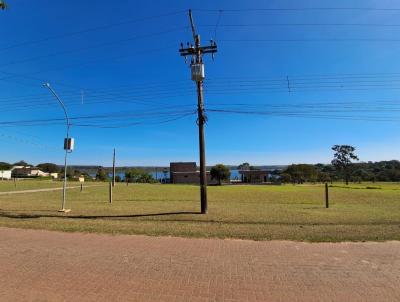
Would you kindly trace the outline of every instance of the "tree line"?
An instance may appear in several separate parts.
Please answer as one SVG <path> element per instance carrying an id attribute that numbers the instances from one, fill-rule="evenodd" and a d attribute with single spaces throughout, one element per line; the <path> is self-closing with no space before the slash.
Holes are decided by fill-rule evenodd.
<path id="1" fill-rule="evenodd" d="M 400 181 L 400 161 L 396 160 L 373 162 L 364 162 L 356 163 L 359 159 L 355 152 L 356 148 L 349 145 L 335 145 L 331 148 L 334 152 L 334 157 L 330 164 L 317 164 L 313 165 L 307 164 L 293 164 L 289 166 L 279 174 L 281 182 L 292 183 L 317 182 L 324 182 L 343 181 L 347 184 L 350 182 L 373 181 L 371 182 L 380 181 L 395 182 Z"/>
<path id="2" fill-rule="evenodd" d="M 296 183 L 300 184 L 306 182 L 331 182 L 336 181 L 353 182 L 370 181 L 374 182 L 378 181 L 389 182 L 396 182 L 400 181 L 400 161 L 394 160 L 389 161 L 370 162 L 362 163 L 353 163 L 349 165 L 346 172 L 339 170 L 332 164 L 318 164 L 314 165 L 306 164 L 294 164 L 289 166 L 279 174 L 282 182 L 289 183 Z"/>
<path id="3" fill-rule="evenodd" d="M 288 166 L 283 170 L 274 170 L 269 173 L 269 181 L 274 182 L 301 184 L 307 182 L 324 182 L 343 181 L 347 184 L 350 182 L 373 181 L 372 182 L 378 181 L 395 182 L 400 181 L 400 161 L 396 160 L 373 162 L 357 162 L 359 159 L 355 152 L 356 148 L 349 145 L 335 145 L 331 148 L 334 153 L 333 159 L 330 164 L 293 164 Z M 126 171 L 124 180 L 120 176 L 116 176 L 116 181 L 120 181 L 144 183 L 153 183 L 158 181 L 151 174 L 142 169 L 137 168 L 133 168 Z M 210 172 L 212 179 L 216 179 L 219 184 L 230 179 L 230 171 L 229 167 L 222 164 L 218 164 L 211 168 Z M 44 172 L 53 173 L 59 173 L 63 177 L 63 168 L 52 163 L 41 163 L 36 166 Z M 67 177 L 71 179 L 75 179 L 82 176 L 89 180 L 94 179 L 89 174 L 72 168 L 67 168 Z M 100 166 L 94 178 L 99 181 L 106 181 L 111 179 L 106 169 Z M 14 166 L 32 166 L 24 161 L 20 161 L 13 164 L 4 162 L 0 162 L 0 170 L 7 170 Z M 238 170 L 257 170 L 257 168 L 248 163 L 244 163 L 238 166 Z"/>

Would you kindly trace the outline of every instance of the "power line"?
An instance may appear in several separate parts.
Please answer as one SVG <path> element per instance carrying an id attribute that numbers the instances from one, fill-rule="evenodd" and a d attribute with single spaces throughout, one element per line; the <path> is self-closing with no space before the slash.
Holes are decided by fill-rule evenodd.
<path id="1" fill-rule="evenodd" d="M 232 8 L 227 9 L 223 8 L 215 9 L 208 9 L 196 8 L 192 11 L 203 12 L 218 12 L 222 10 L 224 12 L 232 12 L 236 13 L 247 12 L 264 12 L 287 11 L 374 11 L 387 12 L 391 12 L 395 11 L 396 12 L 400 11 L 400 8 L 386 8 L 364 7 L 293 7 L 291 8 L 278 7 L 274 8 L 246 8 L 230 9 Z"/>
<path id="2" fill-rule="evenodd" d="M 77 106 L 81 107 L 84 106 L 86 107 L 90 105 L 106 104 L 111 102 L 116 103 L 120 103 L 142 105 L 161 105 L 159 99 L 165 100 L 183 96 L 193 96 L 193 91 L 187 90 L 183 90 L 180 92 L 171 93 L 169 92 L 163 92 L 138 96 L 121 95 L 119 98 L 117 95 L 87 95 L 85 98 L 85 105 L 78 101 L 78 95 L 76 95 L 76 103 L 66 102 L 67 106 Z M 9 104 L 9 103 L 0 106 L 0 109 L 17 109 L 22 108 L 27 109 L 33 107 L 48 106 L 54 103 L 46 99 L 45 102 L 33 102 L 29 98 L 29 100 Z"/>
<path id="3" fill-rule="evenodd" d="M 217 113 L 236 114 L 273 116 L 292 117 L 304 117 L 334 119 L 366 121 L 391 122 L 400 122 L 400 117 L 396 117 L 384 115 L 381 113 L 398 113 L 400 110 L 400 103 L 395 100 L 378 102 L 375 104 L 369 104 L 364 102 L 354 101 L 286 104 L 266 104 L 244 103 L 233 104 L 215 103 L 210 103 L 214 106 L 206 111 Z M 163 108 L 167 110 L 159 110 L 136 112 L 119 112 L 108 114 L 71 117 L 72 125 L 78 127 L 111 128 L 121 128 L 130 126 L 163 123 L 194 115 L 195 111 L 192 109 L 181 109 L 185 106 L 179 105 Z M 58 118 L 50 119 L 23 120 L 13 121 L 6 121 L 0 122 L 1 127 L 20 126 L 31 126 L 58 125 L 63 123 L 64 119 Z M 135 122 L 121 123 L 122 121 L 131 119 L 135 117 Z M 355 113 L 359 115 L 342 115 L 342 113 Z M 359 114 L 372 113 L 379 114 L 372 116 Z M 260 109 L 267 106 L 272 109 L 266 110 Z"/>
<path id="4" fill-rule="evenodd" d="M 264 111 L 264 112 L 245 110 L 209 109 L 208 108 L 207 112 L 212 112 L 232 114 L 254 115 L 269 116 L 294 117 L 304 117 L 311 118 L 328 119 L 347 120 L 362 121 L 385 122 L 400 122 L 400 118 L 379 117 L 367 116 L 345 116 L 317 114 L 312 114 L 301 112 L 284 112 Z"/>
<path id="5" fill-rule="evenodd" d="M 0 67 L 4 67 L 17 64 L 25 63 L 57 56 L 74 53 L 102 47 L 112 46 L 123 43 L 136 40 L 157 36 L 169 33 L 183 30 L 188 27 L 178 27 L 172 29 L 166 30 L 159 32 L 141 35 L 137 35 L 130 38 L 119 40 L 102 43 L 86 47 L 75 49 L 62 51 L 44 55 L 33 57 L 27 58 L 20 60 L 13 61 L 0 65 Z"/>
<path id="6" fill-rule="evenodd" d="M 398 89 L 399 76 L 395 73 L 391 74 L 381 74 L 347 75 L 331 76 L 327 75 L 321 76 L 312 75 L 304 76 L 291 76 L 291 88 L 293 92 L 309 91 L 316 90 L 340 91 L 351 90 L 367 90 Z M 155 104 L 160 104 L 160 98 L 163 99 L 194 95 L 189 88 L 179 82 L 172 82 L 167 84 L 175 83 L 171 88 L 165 87 L 157 83 L 142 84 L 135 86 L 126 86 L 103 90 L 92 91 L 85 88 L 86 98 L 85 106 L 95 104 L 105 104 L 111 101 L 122 103 L 133 103 L 146 105 Z M 231 78 L 216 78 L 215 80 L 207 81 L 205 91 L 211 95 L 216 95 L 229 93 L 244 93 L 249 91 L 253 93 L 270 92 L 287 92 L 287 79 L 282 77 L 281 79 L 265 78 L 252 78 L 241 80 L 234 78 L 236 80 L 231 82 Z M 1 110 L 26 109 L 36 107 L 52 105 L 53 103 L 48 100 L 47 95 L 41 94 L 37 96 L 25 96 L 21 98 L 6 98 L 7 103 L 0 106 Z M 82 89 L 79 86 L 79 92 L 75 91 L 63 95 L 76 98 L 77 102 L 68 102 L 68 106 L 73 106 L 82 105 L 78 98 Z M 36 102 L 43 100 L 45 102 Z"/>
<path id="7" fill-rule="evenodd" d="M 105 89 L 104 88 L 100 89 L 91 87 L 75 86 L 69 85 L 62 82 L 57 82 L 58 85 L 63 86 L 68 88 L 67 93 L 64 89 L 63 95 L 72 96 L 80 95 L 82 90 L 91 95 L 106 95 L 110 93 L 114 93 L 129 90 L 138 91 L 153 92 L 157 89 L 162 87 L 164 92 L 165 91 L 164 87 L 168 88 L 172 85 L 174 90 L 180 87 L 190 87 L 187 83 L 180 81 L 163 81 L 162 83 L 158 82 L 143 83 L 129 84 L 121 86 L 113 87 Z M 17 100 L 28 100 L 41 99 L 44 97 L 48 97 L 48 94 L 38 93 L 40 94 L 34 94 L 12 97 L 4 97 L 0 98 L 0 100 L 12 101 Z M 42 84 L 43 79 L 33 78 Z M 18 74 L 10 73 L 12 75 L 19 76 L 23 76 Z M 166 90 L 169 91 L 169 89 Z"/>
<path id="8" fill-rule="evenodd" d="M 43 70 L 32 72 L 25 74 L 18 74 L 2 71 L 1 70 L 2 73 L 11 74 L 9 77 L 1 78 L 0 77 L 0 81 L 6 81 L 11 79 L 15 77 L 19 77 L 28 78 L 32 79 L 37 80 L 37 79 L 30 77 L 30 75 L 41 74 L 39 73 L 56 71 L 78 66 L 80 67 L 89 65 L 94 63 L 107 61 L 108 64 L 111 61 L 117 60 L 134 56 L 141 54 L 146 54 L 163 51 L 165 50 L 174 48 L 171 43 L 171 46 L 166 46 L 159 48 L 154 48 L 146 50 L 136 52 L 132 52 L 128 54 L 124 55 L 115 56 L 111 58 L 106 58 L 98 59 L 90 61 L 87 61 L 83 63 L 77 63 Z"/>
<path id="9" fill-rule="evenodd" d="M 400 73 L 373 73 L 359 74 L 353 73 L 355 74 L 317 74 L 295 75 L 290 75 L 291 82 L 299 83 L 300 80 L 308 81 L 319 80 L 343 80 L 356 83 L 371 81 L 372 82 L 395 82 L 400 77 Z M 275 82 L 286 86 L 287 82 L 286 76 L 281 78 L 261 77 L 216 77 L 206 81 L 206 87 L 218 87 L 230 84 L 237 83 L 244 83 L 239 86 L 251 85 L 252 83 Z M 126 85 L 122 87 L 122 91 L 125 88 L 140 91 L 146 90 L 153 91 L 165 85 L 158 83 L 141 83 L 134 86 Z M 79 89 L 79 96 L 81 90 L 84 90 L 90 94 L 90 91 L 96 93 L 96 96 L 107 95 L 107 91 L 90 88 L 78 87 L 67 85 L 63 83 L 59 83 L 59 85 L 74 89 L 68 94 L 71 96 L 76 96 Z M 42 97 L 48 95 L 41 94 L 36 95 L 30 95 L 18 97 L 12 97 L 2 98 L 3 100 L 7 100 L 8 104 L 15 103 L 11 101 L 41 99 Z M 13 76 L 25 77 L 42 83 L 44 80 L 28 76 L 11 73 L 7 73 Z M 168 87 L 172 84 L 178 89 L 175 84 L 182 82 L 167 82 Z M 121 87 L 111 89 L 114 94 L 116 90 L 121 91 Z M 120 93 L 117 98 L 121 98 Z M 97 93 L 101 91 L 101 95 Z M 139 94 L 135 94 L 136 97 Z"/>
<path id="10" fill-rule="evenodd" d="M 400 42 L 400 39 L 373 38 L 322 38 L 308 39 L 301 38 L 297 39 L 223 39 L 218 41 L 221 42 L 258 42 L 268 43 L 277 42 Z"/>
<path id="11" fill-rule="evenodd" d="M 231 28 L 236 28 L 241 27 L 245 28 L 252 27 L 290 27 L 294 26 L 297 27 L 301 26 L 308 27 L 388 27 L 388 28 L 392 27 L 396 28 L 400 27 L 400 24 L 396 24 L 374 23 L 256 23 L 254 24 L 218 24 L 218 27 Z M 216 25 L 208 24 L 203 24 L 198 27 L 210 27 L 212 28 Z"/>
<path id="12" fill-rule="evenodd" d="M 124 128 L 133 126 L 138 125 L 142 125 L 145 123 L 141 122 L 131 122 L 133 123 L 128 123 L 116 125 L 108 125 L 82 124 L 78 124 L 75 126 L 81 127 L 102 128 L 111 129 L 120 128 Z M 190 113 L 181 114 L 173 118 L 166 118 L 166 119 L 154 122 L 146 123 L 147 124 L 154 125 L 163 124 L 179 120 L 180 119 L 190 116 L 194 116 L 197 112 L 188 112 Z"/>
<path id="13" fill-rule="evenodd" d="M 4 140 L 9 140 L 11 141 L 29 145 L 45 149 L 50 150 L 58 150 L 58 148 L 44 144 L 35 142 L 22 138 L 14 136 L 10 134 L 0 133 L 0 138 Z"/>
<path id="14" fill-rule="evenodd" d="M 291 83 L 302 84 L 323 84 L 374 83 L 387 83 L 400 81 L 400 73 L 378 73 L 374 74 L 357 74 L 307 75 L 290 75 Z M 159 92 L 180 91 L 189 87 L 185 82 L 177 81 L 170 81 L 161 83 L 157 82 L 149 83 L 143 83 L 132 85 L 127 85 L 105 89 L 88 88 L 83 86 L 76 87 L 69 93 L 63 93 L 72 96 L 80 95 L 81 90 L 88 92 L 88 95 L 99 96 L 109 95 L 111 93 L 118 93 L 118 97 L 121 97 L 120 93 L 130 90 L 135 91 L 134 95 L 130 92 L 123 96 L 142 96 L 148 92 Z M 228 87 L 232 85 L 243 87 L 261 86 L 266 84 L 274 86 L 279 85 L 286 87 L 287 82 L 287 78 L 283 76 L 279 78 L 261 77 L 217 77 L 206 80 L 205 85 L 210 88 L 221 87 Z M 36 94 L 34 95 L 28 95 L 17 97 L 6 97 L 0 98 L 0 100 L 5 100 L 9 103 L 14 101 L 23 100 L 29 100 L 40 99 L 48 94 Z M 67 85 L 60 83 L 61 86 L 74 87 Z"/>
<path id="15" fill-rule="evenodd" d="M 96 122 L 103 121 L 107 119 L 121 120 L 134 118 L 139 119 L 167 117 L 184 114 L 191 114 L 194 112 L 193 109 L 188 110 L 186 109 L 181 109 L 179 110 L 166 110 L 162 111 L 122 112 L 117 112 L 109 114 L 97 115 L 80 116 L 70 117 L 71 125 L 78 125 L 73 121 L 85 121 L 87 120 Z M 23 120 L 7 121 L 0 121 L 0 125 L 4 126 L 9 125 L 29 125 L 36 124 L 40 125 L 52 123 L 64 122 L 66 120 L 63 118 L 48 118 L 44 119 Z M 178 106 L 167 107 L 163 109 L 180 108 L 185 106 L 180 105 Z"/>
<path id="16" fill-rule="evenodd" d="M 90 32 L 107 29 L 111 27 L 119 26 L 123 25 L 148 21 L 165 17 L 169 16 L 173 16 L 184 13 L 185 11 L 182 10 L 169 13 L 157 15 L 139 19 L 131 20 L 124 21 L 115 23 L 88 28 L 82 30 L 69 32 L 67 33 L 51 36 L 41 39 L 22 42 L 7 46 L 0 48 L 0 52 L 27 45 L 37 44 L 53 40 L 74 36 Z"/>
<path id="17" fill-rule="evenodd" d="M 106 104 L 111 102 L 116 103 L 149 104 L 147 105 L 156 104 L 160 105 L 160 101 L 155 103 L 147 100 L 160 99 L 160 95 L 164 99 L 180 97 L 187 95 L 193 96 L 192 92 L 185 93 L 179 92 L 178 93 L 168 94 L 158 94 L 159 96 L 136 98 L 129 98 L 129 96 L 121 96 L 120 98 L 109 96 L 102 97 L 100 100 L 93 99 L 88 97 L 85 106 L 91 105 Z M 361 85 L 367 87 L 361 88 L 358 86 L 353 87 L 333 86 L 291 86 L 291 92 L 305 92 L 309 91 L 313 92 L 322 90 L 329 91 L 360 91 L 383 90 L 396 90 L 400 88 L 396 86 L 396 87 L 384 85 Z M 267 92 L 272 93 L 287 92 L 287 88 L 262 87 L 256 88 L 234 88 L 224 87 L 226 88 L 215 89 L 213 90 L 205 89 L 205 92 L 210 95 L 225 95 L 228 91 L 230 95 L 244 93 L 248 94 L 250 92 L 254 94 Z M 37 108 L 44 106 L 52 105 L 52 102 L 48 101 L 47 103 L 23 103 L 15 105 L 7 105 L 0 107 L 3 112 L 21 109 L 25 110 L 29 110 L 32 108 Z M 68 103 L 68 106 L 83 106 L 78 101 L 75 103 Z"/>
<path id="18" fill-rule="evenodd" d="M 234 76 L 212 77 L 207 81 L 214 80 L 238 80 L 242 79 L 247 80 L 277 80 L 286 79 L 286 76 L 289 76 L 291 79 L 296 78 L 337 78 L 360 77 L 389 77 L 400 76 L 400 72 L 379 72 L 375 73 L 339 73 L 317 74 L 295 74 L 289 75 L 285 74 L 278 77 L 252 76 Z"/>

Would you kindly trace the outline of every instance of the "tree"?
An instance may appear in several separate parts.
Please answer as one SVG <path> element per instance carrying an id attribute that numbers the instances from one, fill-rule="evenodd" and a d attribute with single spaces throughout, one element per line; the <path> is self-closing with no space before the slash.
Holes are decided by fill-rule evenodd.
<path id="1" fill-rule="evenodd" d="M 144 170 L 140 169 L 134 168 L 125 172 L 125 178 L 127 182 L 147 183 L 152 183 L 156 182 L 156 181 L 151 174 L 147 173 Z"/>
<path id="2" fill-rule="evenodd" d="M 309 182 L 314 182 L 317 180 L 318 172 L 315 166 L 307 164 L 293 164 L 289 166 L 283 171 L 283 174 L 285 174 L 289 175 L 293 183 L 296 183 L 301 184 L 308 181 Z M 286 179 L 288 179 L 287 176 Z"/>
<path id="3" fill-rule="evenodd" d="M 348 185 L 350 177 L 351 171 L 352 160 L 356 160 L 357 161 L 359 160 L 355 153 L 354 154 L 355 148 L 355 147 L 348 145 L 334 145 L 332 148 L 333 151 L 335 151 L 334 156 L 334 158 L 331 163 L 338 171 L 340 171 L 344 174 L 344 178 L 346 183 L 346 185 Z"/>
<path id="4" fill-rule="evenodd" d="M 239 170 L 250 170 L 250 164 L 246 162 L 241 164 L 237 167 L 238 169 Z"/>
<path id="5" fill-rule="evenodd" d="M 67 179 L 71 179 L 73 176 L 73 169 L 71 167 L 67 167 L 67 174 L 66 172 Z M 63 179 L 64 177 L 64 168 L 63 166 L 60 170 L 60 178 Z"/>
<path id="6" fill-rule="evenodd" d="M 259 170 L 259 168 L 257 168 L 251 165 L 247 162 L 241 164 L 236 168 L 239 170 Z"/>
<path id="7" fill-rule="evenodd" d="M 96 174 L 96 180 L 105 181 L 108 179 L 108 175 L 106 171 L 103 167 L 99 167 Z"/>
<path id="8" fill-rule="evenodd" d="M 133 169 L 127 170 L 125 173 L 125 178 L 127 182 L 138 182 L 138 178 L 139 179 L 141 174 L 145 172 L 144 171 L 140 169 L 134 168 Z"/>
<path id="9" fill-rule="evenodd" d="M 78 178 L 82 175 L 81 171 L 77 169 L 73 169 L 73 176 L 74 178 Z"/>
<path id="10" fill-rule="evenodd" d="M 11 164 L 4 162 L 0 162 L 0 170 L 9 170 L 11 168 Z"/>
<path id="11" fill-rule="evenodd" d="M 57 173 L 61 170 L 59 168 L 56 164 L 50 163 L 40 163 L 42 164 L 38 164 L 37 167 L 44 172 L 51 173 Z"/>
<path id="12" fill-rule="evenodd" d="M 282 173 L 281 176 L 281 181 L 284 183 L 288 183 L 292 182 L 292 179 L 290 174 L 286 173 Z"/>
<path id="13" fill-rule="evenodd" d="M 317 180 L 319 182 L 325 183 L 330 182 L 331 182 L 331 178 L 329 173 L 325 172 L 318 171 Z"/>
<path id="14" fill-rule="evenodd" d="M 219 180 L 218 181 L 220 186 L 222 184 L 222 180 L 229 180 L 230 176 L 230 172 L 229 168 L 222 164 L 218 164 L 213 167 L 212 167 L 210 172 L 212 180 L 213 179 Z"/>

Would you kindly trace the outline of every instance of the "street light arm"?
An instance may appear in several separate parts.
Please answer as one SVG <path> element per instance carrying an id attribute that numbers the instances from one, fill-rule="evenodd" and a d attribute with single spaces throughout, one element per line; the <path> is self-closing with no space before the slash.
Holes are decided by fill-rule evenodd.
<path id="1" fill-rule="evenodd" d="M 67 138 L 68 136 L 68 132 L 70 125 L 70 123 L 67 111 L 65 106 L 63 102 L 52 88 L 49 83 L 45 83 L 44 86 L 48 88 L 55 97 L 59 103 L 61 105 L 65 115 L 67 124 Z"/>
<path id="2" fill-rule="evenodd" d="M 69 152 L 68 148 L 69 147 L 65 145 L 66 142 L 68 145 L 69 136 L 69 132 L 70 124 L 68 114 L 65 106 L 63 102 L 52 88 L 49 83 L 45 83 L 44 86 L 48 88 L 55 97 L 63 109 L 65 116 L 67 125 L 66 140 L 64 143 L 65 155 L 64 160 L 64 175 L 63 188 L 62 207 L 60 211 L 65 213 L 71 211 L 69 210 L 65 209 L 66 198 L 67 178 L 67 156 Z"/>

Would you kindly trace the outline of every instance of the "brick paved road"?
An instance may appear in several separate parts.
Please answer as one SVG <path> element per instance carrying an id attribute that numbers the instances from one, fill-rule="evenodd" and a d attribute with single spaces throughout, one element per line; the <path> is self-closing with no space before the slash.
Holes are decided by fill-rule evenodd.
<path id="1" fill-rule="evenodd" d="M 0 228 L 0 301 L 186 301 L 308 301 L 338 301 L 342 302 L 357 301 L 400 301 L 400 242 L 374 243 L 325 243 L 317 244 L 290 242 L 259 242 L 232 240 L 171 238 L 167 237 L 160 238 L 140 236 L 120 236 L 62 233 L 45 231 L 23 230 Z"/>

